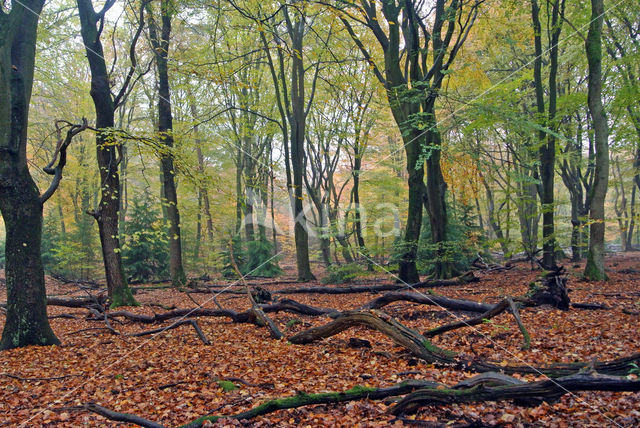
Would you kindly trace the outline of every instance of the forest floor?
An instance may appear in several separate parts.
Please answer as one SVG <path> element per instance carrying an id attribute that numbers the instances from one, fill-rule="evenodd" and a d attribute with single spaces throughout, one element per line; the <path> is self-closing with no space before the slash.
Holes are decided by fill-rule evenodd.
<path id="1" fill-rule="evenodd" d="M 52 347 L 30 347 L 0 352 L 0 426 L 127 426 L 78 408 L 91 401 L 115 411 L 134 414 L 170 427 L 180 425 L 207 414 L 230 415 L 254 407 L 268 399 L 292 396 L 301 391 L 308 393 L 346 390 L 355 386 L 386 387 L 407 379 L 422 379 L 452 385 L 475 374 L 423 363 L 382 334 L 362 328 L 351 329 L 325 340 L 301 346 L 271 339 L 268 329 L 249 324 L 234 324 L 226 318 L 200 318 L 198 322 L 211 345 L 204 345 L 189 325 L 148 337 L 132 337 L 111 334 L 100 321 L 86 321 L 87 309 L 49 306 L 52 327 L 63 344 Z M 505 312 L 489 322 L 439 335 L 432 341 L 445 349 L 476 356 L 502 364 L 542 366 L 556 362 L 607 360 L 640 352 L 638 325 L 640 318 L 640 253 L 615 254 L 607 259 L 609 282 L 585 282 L 579 278 L 584 264 L 565 263 L 572 302 L 604 303 L 610 310 L 572 309 L 566 312 L 547 307 L 521 308 L 522 318 L 531 335 L 531 350 L 521 351 L 522 337 L 511 315 Z M 390 404 L 367 400 L 282 410 L 247 421 L 220 420 L 216 425 L 287 426 L 374 426 L 415 424 L 423 426 L 635 426 L 640 426 L 640 393 L 583 392 L 564 395 L 557 403 L 522 408 L 506 401 L 428 407 L 401 421 L 388 412 Z M 476 271 L 479 282 L 435 289 L 441 295 L 492 303 L 504 296 L 523 296 L 540 271 L 531 271 L 528 263 L 519 263 L 512 270 L 493 272 Z M 143 306 L 127 309 L 133 312 L 152 315 L 166 310 L 150 304 L 188 308 L 196 307 L 192 299 L 208 308 L 217 308 L 210 294 L 186 294 L 174 289 L 139 289 L 136 297 Z M 407 326 L 420 331 L 450 322 L 463 314 L 400 301 L 385 307 L 383 311 Z M 357 308 L 379 295 L 363 293 L 342 295 L 298 294 L 285 296 L 312 306 L 342 310 Z M 281 312 L 271 315 L 286 336 L 329 321 L 328 317 L 310 317 Z M 47 279 L 48 296 L 87 296 L 77 286 Z M 241 311 L 250 307 L 246 296 L 223 294 L 216 298 L 223 307 Z M 131 333 L 157 327 L 143 324 L 110 322 L 121 333 Z M 388 275 L 378 274 L 355 284 L 372 285 L 392 282 Z M 261 280 L 270 291 L 300 285 Z M 350 348 L 349 338 L 369 340 L 371 348 Z M 219 379 L 230 379 L 239 388 L 227 391 L 220 386 Z M 0 301 L 6 301 L 6 290 L 0 285 Z M 68 313 L 76 319 L 55 317 Z M 0 310 L 0 324 L 4 324 L 4 314 Z M 543 379 L 527 375 L 524 380 Z"/>

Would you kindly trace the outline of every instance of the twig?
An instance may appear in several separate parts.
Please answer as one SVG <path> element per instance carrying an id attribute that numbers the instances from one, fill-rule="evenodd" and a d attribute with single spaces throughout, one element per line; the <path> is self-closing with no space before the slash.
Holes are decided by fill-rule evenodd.
<path id="1" fill-rule="evenodd" d="M 140 337 L 148 335 L 151 335 L 173 329 L 187 324 L 192 325 L 198 336 L 204 344 L 209 345 L 211 344 L 202 331 L 199 325 L 196 320 L 190 319 L 185 319 L 176 322 L 167 327 L 163 327 L 151 330 L 130 334 L 128 336 L 136 337 Z"/>
<path id="2" fill-rule="evenodd" d="M 71 377 L 78 377 L 85 376 L 82 374 L 74 374 L 52 377 L 39 377 L 27 378 L 17 375 L 9 373 L 0 373 L 0 376 L 3 376 L 22 381 L 45 381 L 58 380 L 65 379 Z"/>

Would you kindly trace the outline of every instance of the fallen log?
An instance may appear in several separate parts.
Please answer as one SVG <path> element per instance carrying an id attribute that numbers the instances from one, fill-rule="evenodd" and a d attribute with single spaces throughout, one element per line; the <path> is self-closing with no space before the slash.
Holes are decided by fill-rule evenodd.
<path id="1" fill-rule="evenodd" d="M 571 303 L 571 307 L 574 308 L 578 309 L 597 310 L 607 310 L 611 308 L 603 304 L 597 303 Z"/>
<path id="2" fill-rule="evenodd" d="M 109 318 L 124 318 L 130 321 L 141 323 L 150 324 L 162 322 L 175 318 L 179 318 L 183 317 L 187 318 L 204 317 L 227 317 L 236 323 L 249 323 L 253 321 L 248 311 L 240 313 L 229 309 L 224 309 L 190 308 L 188 309 L 178 309 L 162 313 L 156 314 L 152 316 L 132 313 L 128 311 L 119 311 L 106 313 Z"/>
<path id="3" fill-rule="evenodd" d="M 505 311 L 509 308 L 509 303 L 506 299 L 501 301 L 487 311 L 475 317 L 447 324 L 424 332 L 423 335 L 426 337 L 432 337 L 456 329 L 473 326 L 481 324 Z"/>
<path id="4" fill-rule="evenodd" d="M 310 394 L 302 393 L 293 396 L 270 400 L 256 407 L 233 415 L 221 416 L 209 415 L 201 417 L 180 428 L 196 428 L 224 419 L 247 420 L 280 410 L 289 409 L 312 405 L 338 403 L 366 399 L 376 400 L 405 395 L 392 409 L 392 413 L 396 415 L 414 413 L 423 407 L 431 405 L 446 405 L 454 403 L 513 400 L 518 404 L 527 406 L 536 405 L 543 400 L 552 402 L 568 392 L 587 391 L 640 391 L 640 381 L 619 377 L 588 373 L 580 373 L 557 379 L 526 383 L 494 373 L 468 379 L 451 388 L 445 388 L 440 384 L 428 381 L 410 380 L 386 388 L 374 388 L 357 386 L 342 392 L 331 392 Z M 89 402 L 83 408 L 115 421 L 132 423 L 149 428 L 165 428 L 155 422 L 133 415 L 113 411 Z"/>
<path id="5" fill-rule="evenodd" d="M 88 285 L 94 288 L 98 288 L 102 286 L 101 284 L 95 281 L 91 280 L 77 279 L 67 278 L 61 275 L 57 274 L 51 274 L 50 276 L 55 279 L 65 284 L 73 283 L 74 284 L 81 284 Z"/>
<path id="6" fill-rule="evenodd" d="M 320 316 L 340 312 L 335 309 L 329 308 L 318 308 L 300 303 L 294 300 L 285 298 L 280 300 L 275 303 L 266 305 L 267 304 L 259 305 L 259 306 L 265 313 L 269 313 L 283 311 L 310 316 Z"/>
<path id="7" fill-rule="evenodd" d="M 58 306 L 74 308 L 93 308 L 102 309 L 106 303 L 107 297 L 103 295 L 98 296 L 94 296 L 79 298 L 69 298 L 51 297 L 47 297 L 47 305 L 54 306 Z M 0 307 L 6 308 L 6 302 L 2 302 L 4 303 L 0 303 Z"/>
<path id="8" fill-rule="evenodd" d="M 70 298 L 68 299 L 56 297 L 47 297 L 47 305 L 56 306 L 70 307 L 74 308 L 78 308 L 97 307 L 95 306 L 103 307 L 106 303 L 107 298 L 104 294 L 99 296 L 92 296 L 84 298 Z"/>
<path id="9" fill-rule="evenodd" d="M 409 394 L 396 404 L 392 410 L 393 415 L 413 413 L 426 406 L 433 405 L 445 405 L 457 403 L 463 403 L 493 401 L 516 400 L 520 403 L 528 405 L 534 405 L 539 403 L 542 396 L 546 402 L 553 402 L 566 393 L 581 391 L 640 391 L 640 380 L 632 380 L 622 377 L 588 373 L 578 373 L 568 376 L 521 384 L 492 387 L 480 385 L 465 389 L 449 389 L 423 388 Z"/>
<path id="10" fill-rule="evenodd" d="M 414 355 L 428 362 L 453 363 L 455 353 L 441 349 L 431 343 L 428 339 L 398 322 L 388 315 L 380 311 L 373 310 L 369 311 L 352 311 L 344 312 L 329 323 L 300 332 L 289 338 L 289 342 L 296 344 L 306 344 L 332 336 L 355 326 L 365 326 L 378 331 L 409 351 Z"/>
<path id="11" fill-rule="evenodd" d="M 405 301 L 415 303 L 438 306 L 446 309 L 473 312 L 486 312 L 492 309 L 493 305 L 481 303 L 475 301 L 449 298 L 442 296 L 429 293 L 395 292 L 391 292 L 374 299 L 362 307 L 362 309 L 379 309 L 391 303 L 399 301 Z"/>
<path id="12" fill-rule="evenodd" d="M 216 416 L 210 415 L 201 417 L 180 427 L 184 428 L 198 428 L 209 422 L 215 422 L 222 419 L 247 420 L 279 410 L 295 408 L 311 405 L 336 403 L 367 399 L 377 400 L 406 394 L 419 388 L 428 387 L 436 387 L 440 385 L 434 382 L 417 380 L 409 380 L 392 386 L 383 388 L 375 388 L 356 386 L 346 391 L 308 394 L 301 392 L 294 396 L 270 400 L 252 409 L 234 415 L 222 416 Z M 130 414 L 116 412 L 93 403 L 88 403 L 83 406 L 83 409 L 99 414 L 111 420 L 122 422 L 133 423 L 146 428 L 164 428 L 164 426 L 152 421 Z"/>
<path id="13" fill-rule="evenodd" d="M 166 428 L 162 425 L 135 415 L 116 412 L 93 403 L 86 403 L 83 407 L 84 409 L 100 415 L 110 420 L 119 422 L 132 423 L 145 428 Z"/>
<path id="14" fill-rule="evenodd" d="M 121 317 L 133 322 L 151 324 L 166 321 L 175 318 L 187 317 L 191 318 L 200 317 L 226 317 L 231 319 L 235 323 L 255 323 L 255 315 L 251 309 L 243 312 L 238 312 L 228 309 L 189 308 L 185 309 L 177 309 L 153 315 L 154 316 L 137 314 L 127 311 L 108 312 L 108 318 L 115 318 Z M 339 313 L 334 309 L 317 308 L 300 303 L 290 299 L 283 299 L 273 304 L 269 304 L 257 305 L 264 313 L 271 313 L 283 311 L 289 312 L 301 315 L 316 316 L 328 315 L 334 313 Z"/>
<path id="15" fill-rule="evenodd" d="M 629 356 L 603 362 L 592 361 L 588 362 L 558 363 L 543 367 L 523 366 L 502 366 L 488 362 L 475 360 L 459 361 L 460 368 L 467 371 L 482 372 L 501 372 L 507 374 L 525 374 L 542 375 L 554 378 L 569 376 L 588 369 L 592 370 L 604 375 L 619 376 L 627 376 L 635 366 L 640 365 L 640 352 Z"/>
<path id="16" fill-rule="evenodd" d="M 346 294 L 369 293 L 377 293 L 389 291 L 396 291 L 412 289 L 434 288 L 439 287 L 462 285 L 467 283 L 480 281 L 470 272 L 460 277 L 448 280 L 434 280 L 417 283 L 412 285 L 400 284 L 385 284 L 370 286 L 327 287 L 316 286 L 296 288 L 287 288 L 273 292 L 277 294 L 304 294 L 308 293 L 327 294 Z"/>

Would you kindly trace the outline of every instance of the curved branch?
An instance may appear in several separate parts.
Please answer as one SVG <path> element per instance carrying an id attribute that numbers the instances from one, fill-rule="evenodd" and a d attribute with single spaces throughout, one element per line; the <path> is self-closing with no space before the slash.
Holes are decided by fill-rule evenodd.
<path id="1" fill-rule="evenodd" d="M 71 125 L 64 140 L 61 139 L 61 129 L 59 125 L 61 123 L 69 123 L 62 121 L 56 121 L 56 128 L 58 136 L 58 143 L 52 159 L 48 165 L 43 169 L 47 174 L 54 175 L 54 177 L 49 187 L 40 197 L 41 204 L 44 204 L 55 192 L 59 186 L 62 178 L 62 173 L 66 164 L 67 156 L 67 149 L 74 136 L 87 129 L 88 125 L 86 118 L 82 118 L 82 124 Z M 55 168 L 53 166 L 59 155 L 59 160 Z"/>

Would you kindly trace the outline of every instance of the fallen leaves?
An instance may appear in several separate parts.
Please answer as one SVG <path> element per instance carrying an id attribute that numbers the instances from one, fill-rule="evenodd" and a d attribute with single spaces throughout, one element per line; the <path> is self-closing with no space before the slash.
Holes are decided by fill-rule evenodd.
<path id="1" fill-rule="evenodd" d="M 85 311 L 72 309 L 75 319 L 55 318 L 50 321 L 63 346 L 53 347 L 29 347 L 0 353 L 0 372 L 20 377 L 0 376 L 0 413 L 8 426 L 24 422 L 29 426 L 120 426 L 99 416 L 78 410 L 85 402 L 94 402 L 121 412 L 131 413 L 174 427 L 215 410 L 216 414 L 235 414 L 270 399 L 293 395 L 300 391 L 308 393 L 347 390 L 355 385 L 380 387 L 415 378 L 452 385 L 472 375 L 453 368 L 440 368 L 414 359 L 382 334 L 358 327 L 317 343 L 300 346 L 270 339 L 268 331 L 249 324 L 234 324 L 224 319 L 200 318 L 199 324 L 212 345 L 203 345 L 189 325 L 149 338 L 118 337 L 100 329 L 68 334 L 99 325 L 84 319 Z M 436 345 L 470 355 L 478 355 L 504 365 L 519 364 L 547 365 L 554 362 L 614 358 L 640 350 L 636 317 L 621 312 L 631 301 L 619 298 L 640 291 L 634 276 L 617 272 L 638 264 L 636 258 L 621 258 L 605 289 L 612 296 L 597 295 L 597 300 L 613 309 L 605 311 L 573 310 L 565 312 L 544 308 L 521 309 L 522 319 L 532 337 L 532 350 L 520 351 L 522 340 L 510 314 L 501 314 L 491 322 L 447 333 L 433 339 Z M 481 403 L 428 408 L 415 415 L 415 419 L 432 423 L 477 423 L 516 426 L 531 424 L 550 426 L 574 425 L 597 426 L 616 424 L 632 426 L 640 423 L 638 394 L 592 393 L 569 394 L 556 403 L 523 409 L 508 403 Z M 251 421 L 254 426 L 385 425 L 403 424 L 389 415 L 385 402 L 363 401 L 280 411 Z M 505 295 L 522 295 L 536 274 L 523 265 L 505 272 L 481 273 L 482 282 L 437 290 L 444 296 L 496 303 Z M 451 313 L 434 308 L 399 301 L 384 308 L 384 312 L 419 332 L 456 320 Z M 377 296 L 366 294 L 345 295 L 296 295 L 300 303 L 343 310 L 357 308 Z M 142 290 L 135 298 L 144 303 L 160 303 L 180 308 L 193 307 L 193 302 L 182 293 L 166 289 Z M 327 319 L 281 313 L 270 315 L 288 335 L 325 323 Z M 571 299 L 582 302 L 595 301 L 594 293 L 603 293 L 603 284 L 583 282 L 570 276 Z M 246 309 L 246 301 L 223 295 L 217 299 L 223 306 L 240 311 Z M 48 293 L 68 296 L 77 289 L 48 280 Z M 233 382 L 239 389 L 225 391 L 217 381 L 227 378 L 240 378 L 248 383 Z M 124 333 L 140 332 L 142 326 L 126 322 L 113 326 Z M 371 348 L 349 348 L 349 340 L 353 337 L 370 342 Z M 208 294 L 191 296 L 206 307 L 215 307 Z M 129 310 L 150 316 L 159 309 L 146 306 Z M 70 308 L 48 307 L 51 317 L 68 312 Z M 268 284 L 271 292 L 291 284 Z M 523 379 L 529 381 L 541 378 L 527 374 Z M 226 421 L 219 424 L 238 425 L 242 423 Z"/>

